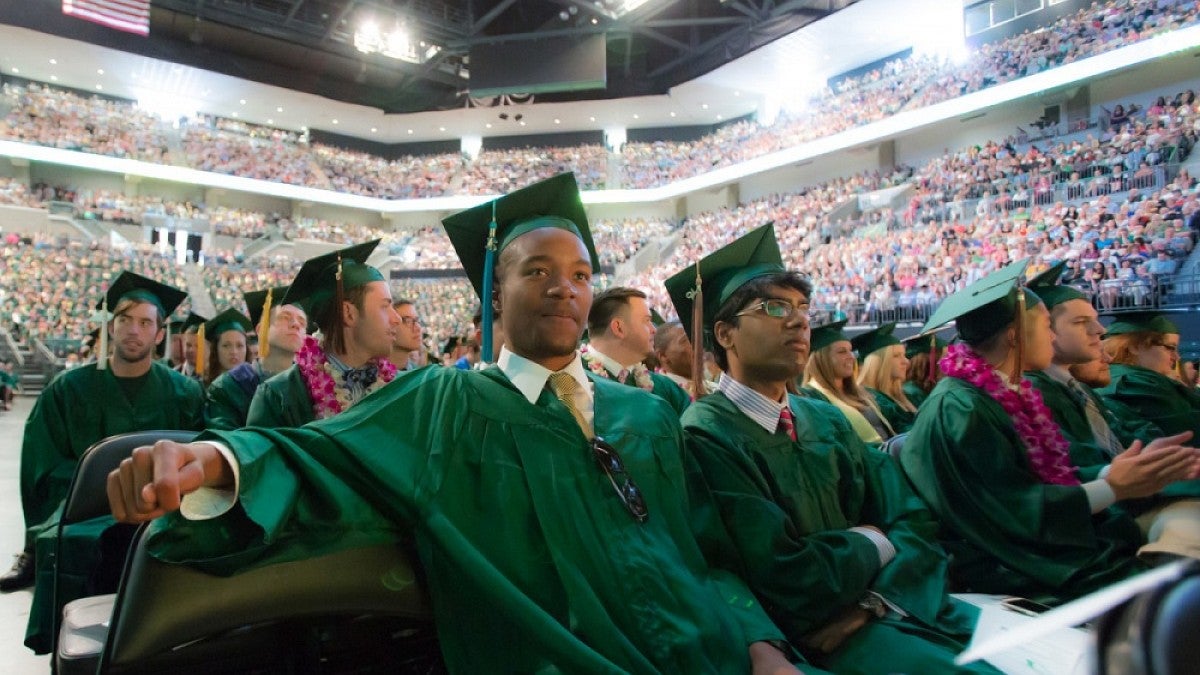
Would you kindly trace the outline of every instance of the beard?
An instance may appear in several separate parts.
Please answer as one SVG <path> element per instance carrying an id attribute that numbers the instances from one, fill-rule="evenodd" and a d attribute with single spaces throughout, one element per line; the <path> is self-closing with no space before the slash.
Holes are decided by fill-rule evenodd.
<path id="1" fill-rule="evenodd" d="M 126 347 L 123 343 L 116 343 L 113 354 L 115 358 L 127 363 L 136 363 L 145 360 L 152 354 L 155 347 L 153 343 L 147 345 L 140 349 Z"/>

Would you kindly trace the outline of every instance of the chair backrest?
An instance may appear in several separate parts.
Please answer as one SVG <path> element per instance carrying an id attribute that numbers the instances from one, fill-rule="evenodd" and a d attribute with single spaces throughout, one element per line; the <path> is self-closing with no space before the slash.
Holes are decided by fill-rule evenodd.
<path id="1" fill-rule="evenodd" d="M 1188 675 L 1195 673 L 1200 660 L 1200 643 L 1195 639 L 1200 632 L 1200 562 L 1192 561 L 1183 568 L 1181 575 L 1143 592 L 1105 613 L 1098 621 L 1095 633 L 1097 653 L 1095 672 L 1105 675 Z"/>
<path id="2" fill-rule="evenodd" d="M 901 453 L 907 436 L 907 432 L 894 435 L 883 443 L 882 450 L 892 457 L 898 464 L 900 460 Z"/>
<path id="3" fill-rule="evenodd" d="M 170 669 L 171 658 L 186 662 L 188 650 L 176 648 L 209 638 L 217 641 L 240 628 L 295 618 L 347 615 L 387 616 L 408 619 L 432 632 L 432 614 L 428 597 L 411 562 L 398 543 L 355 548 L 306 559 L 266 565 L 226 577 L 212 575 L 186 565 L 160 562 L 147 553 L 145 537 L 140 534 L 132 550 L 116 600 L 99 672 L 129 671 L 139 664 L 153 663 Z"/>
<path id="4" fill-rule="evenodd" d="M 110 513 L 106 489 L 107 476 L 137 447 L 154 444 L 157 440 L 169 440 L 179 442 L 190 442 L 198 432 L 177 430 L 151 430 L 114 435 L 96 442 L 86 450 L 77 465 L 68 491 L 60 524 L 66 525 L 83 521 Z"/>

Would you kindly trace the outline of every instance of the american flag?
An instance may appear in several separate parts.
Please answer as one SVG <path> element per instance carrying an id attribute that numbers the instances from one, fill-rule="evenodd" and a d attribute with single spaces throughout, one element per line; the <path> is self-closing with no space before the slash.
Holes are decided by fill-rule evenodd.
<path id="1" fill-rule="evenodd" d="M 119 30 L 146 36 L 149 32 L 150 0 L 62 0 L 62 10 L 64 14 L 100 24 Z"/>

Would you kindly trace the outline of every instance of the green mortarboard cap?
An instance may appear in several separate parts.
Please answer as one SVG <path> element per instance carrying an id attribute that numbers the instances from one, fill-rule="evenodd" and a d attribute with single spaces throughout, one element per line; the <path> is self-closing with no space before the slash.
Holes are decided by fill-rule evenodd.
<path id="1" fill-rule="evenodd" d="M 698 264 L 703 288 L 703 323 L 706 333 L 712 330 L 717 312 L 726 301 L 742 286 L 753 279 L 764 275 L 781 273 L 785 270 L 772 223 L 768 223 L 753 230 L 664 281 L 666 288 L 678 315 L 693 344 L 700 344 L 692 333 L 693 298 Z"/>
<path id="2" fill-rule="evenodd" d="M 533 230 L 545 227 L 554 227 L 572 232 L 583 241 L 591 258 L 593 271 L 599 271 L 599 261 L 579 192 L 573 173 L 564 173 L 515 191 L 488 202 L 447 217 L 442 222 L 473 288 L 486 305 L 491 299 L 484 296 L 484 276 L 491 222 L 496 222 L 496 255 L 519 236 Z"/>
<path id="3" fill-rule="evenodd" d="M 574 175 L 568 172 L 539 182 L 446 218 L 442 222 L 464 269 L 483 305 L 481 332 L 483 359 L 490 359 L 492 346 L 492 285 L 494 281 L 494 268 L 501 251 L 519 237 L 531 231 L 549 227 L 561 229 L 575 234 L 585 244 L 593 272 L 600 271 L 600 263 Z"/>
<path id="4" fill-rule="evenodd" d="M 863 361 L 870 354 L 893 345 L 901 344 L 900 340 L 893 335 L 894 330 L 897 324 L 894 322 L 885 324 L 856 336 L 851 341 L 852 345 L 858 354 L 858 361 Z"/>
<path id="5" fill-rule="evenodd" d="M 651 320 L 652 323 L 656 328 L 661 326 L 667 322 L 662 315 L 655 309 L 651 308 L 650 310 Z"/>
<path id="6" fill-rule="evenodd" d="M 1138 332 L 1152 332 L 1166 334 L 1177 334 L 1181 333 L 1176 325 L 1162 314 L 1155 312 L 1130 312 L 1114 316 L 1114 320 L 1107 328 L 1105 337 L 1109 337 Z"/>
<path id="7" fill-rule="evenodd" d="M 257 327 L 260 323 L 268 291 L 266 288 L 262 290 L 250 291 L 243 294 L 243 298 L 246 304 L 251 325 Z M 282 286 L 270 289 L 272 297 L 272 307 L 276 307 L 281 306 L 289 290 L 289 286 Z"/>
<path id="8" fill-rule="evenodd" d="M 906 348 L 905 353 L 906 357 L 910 359 L 919 354 L 924 354 L 928 355 L 930 351 L 930 340 L 928 335 L 919 335 L 904 342 Z M 938 352 L 942 352 L 949 346 L 950 342 L 939 337 L 933 337 Z"/>
<path id="9" fill-rule="evenodd" d="M 126 299 L 133 299 L 154 304 L 162 312 L 161 316 L 165 319 L 186 299 L 188 293 L 134 273 L 126 271 L 121 273 L 109 288 L 106 294 L 107 311 L 112 312 L 120 301 Z M 97 309 L 103 308 L 103 303 L 97 303 Z"/>
<path id="10" fill-rule="evenodd" d="M 847 323 L 847 320 L 843 319 L 811 330 L 810 345 L 810 353 L 814 353 L 839 341 L 849 341 L 850 339 L 842 330 Z"/>
<path id="11" fill-rule="evenodd" d="M 206 340 L 216 341 L 222 333 L 233 330 L 246 334 L 252 330 L 252 324 L 248 318 L 236 309 L 230 308 L 221 312 L 215 317 L 204 324 Z"/>
<path id="12" fill-rule="evenodd" d="M 380 241 L 376 240 L 352 246 L 312 258 L 305 262 L 288 288 L 287 296 L 272 301 L 282 304 L 291 304 L 301 307 L 311 317 L 319 317 L 336 296 L 338 264 L 341 259 L 343 293 L 372 282 L 386 280 L 378 270 L 365 263 Z"/>
<path id="13" fill-rule="evenodd" d="M 1030 259 L 1024 259 L 994 272 L 946 298 L 935 310 L 921 331 L 921 335 L 927 335 L 955 320 L 959 335 L 969 344 L 981 342 L 1009 325 L 1015 318 L 1018 305 L 1017 291 Z M 1040 303 L 1040 299 L 1032 292 L 1024 289 L 1026 306 L 1030 306 Z"/>
<path id="14" fill-rule="evenodd" d="M 172 334 L 181 334 L 191 328 L 196 327 L 207 322 L 206 318 L 191 311 L 186 318 L 182 320 L 178 320 L 170 322 L 170 329 Z"/>
<path id="15" fill-rule="evenodd" d="M 1026 287 L 1035 293 L 1049 309 L 1071 300 L 1082 300 L 1090 302 L 1088 296 L 1081 291 L 1070 286 L 1066 286 L 1059 283 L 1066 266 L 1065 260 L 1057 263 L 1028 281 Z"/>

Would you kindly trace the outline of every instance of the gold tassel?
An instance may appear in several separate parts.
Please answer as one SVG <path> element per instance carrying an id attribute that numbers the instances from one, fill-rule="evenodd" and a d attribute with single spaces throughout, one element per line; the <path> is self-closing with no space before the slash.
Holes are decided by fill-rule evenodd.
<path id="1" fill-rule="evenodd" d="M 108 350 L 108 332 L 109 328 L 108 323 L 107 298 L 107 293 L 102 301 L 101 318 L 101 325 L 98 345 L 93 345 L 94 349 L 99 349 L 96 353 L 98 370 L 106 370 L 108 366 L 107 362 Z"/>
<path id="2" fill-rule="evenodd" d="M 259 356 L 260 360 L 264 360 L 269 356 L 270 350 L 269 340 L 270 318 L 273 296 L 273 289 L 268 288 L 263 306 L 259 324 L 257 328 L 259 344 Z"/>
<path id="3" fill-rule="evenodd" d="M 206 378 L 206 352 L 205 327 L 202 323 L 197 330 L 197 340 L 195 362 L 195 371 L 202 381 Z"/>

